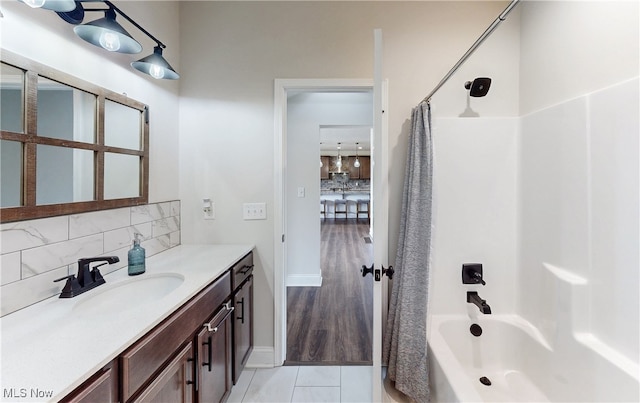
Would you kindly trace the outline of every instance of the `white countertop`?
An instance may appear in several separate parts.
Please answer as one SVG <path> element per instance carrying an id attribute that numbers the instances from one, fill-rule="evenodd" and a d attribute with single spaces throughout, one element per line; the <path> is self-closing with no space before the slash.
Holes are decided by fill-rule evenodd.
<path id="1" fill-rule="evenodd" d="M 51 298 L 0 318 L 1 346 L 0 400 L 9 402 L 58 401 L 103 367 L 232 266 L 236 262 L 253 249 L 253 245 L 181 245 L 146 259 L 146 274 L 129 277 L 125 268 L 104 276 L 107 283 L 70 299 Z M 139 294 L 128 301 L 113 301 L 114 306 L 109 306 L 110 301 L 101 297 L 93 301 L 102 301 L 96 314 L 78 314 L 76 308 L 84 301 L 128 281 L 138 281 L 152 277 L 160 277 L 166 273 L 176 273 L 175 277 L 184 278 L 183 282 L 168 294 L 157 300 Z"/>

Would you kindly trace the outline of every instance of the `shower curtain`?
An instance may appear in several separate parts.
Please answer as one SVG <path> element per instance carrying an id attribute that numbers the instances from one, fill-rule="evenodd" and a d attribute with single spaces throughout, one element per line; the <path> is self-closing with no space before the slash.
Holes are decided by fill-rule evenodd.
<path id="1" fill-rule="evenodd" d="M 396 389 L 421 403 L 429 401 L 429 392 L 426 335 L 426 314 L 431 242 L 432 180 L 432 160 L 431 113 L 429 104 L 422 103 L 413 109 L 412 122 L 405 173 L 403 198 L 400 222 L 400 229 L 395 266 L 395 272 L 389 304 L 389 311 L 383 348 L 383 360 L 388 366 L 387 375 L 390 380 L 395 382 Z"/>

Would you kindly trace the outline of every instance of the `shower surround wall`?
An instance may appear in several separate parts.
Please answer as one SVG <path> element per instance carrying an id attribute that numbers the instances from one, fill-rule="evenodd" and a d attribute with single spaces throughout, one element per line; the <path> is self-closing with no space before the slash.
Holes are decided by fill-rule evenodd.
<path id="1" fill-rule="evenodd" d="M 517 311 L 540 330 L 556 353 L 558 371 L 562 371 L 563 362 L 580 363 L 583 358 L 573 346 L 577 343 L 586 345 L 638 375 L 640 301 L 638 295 L 638 285 L 640 281 L 638 247 L 640 240 L 638 226 L 639 164 L 639 80 L 629 81 L 561 103 L 523 117 L 521 124 L 520 183 L 520 230 Z"/>
<path id="2" fill-rule="evenodd" d="M 639 202 L 640 197 L 639 100 L 639 3 L 631 1 L 587 2 L 525 2 L 521 11 L 520 107 L 521 111 L 519 166 L 519 234 L 516 311 L 540 330 L 554 349 L 559 364 L 572 361 L 582 366 L 591 365 L 576 353 L 575 345 L 586 345 L 630 372 L 639 380 L 640 332 L 638 320 L 640 315 Z"/>
<path id="3" fill-rule="evenodd" d="M 72 274 L 77 274 L 77 262 L 78 258 L 111 255 L 119 256 L 120 262 L 104 266 L 100 270 L 103 275 L 127 266 L 127 252 L 131 247 L 135 232 L 143 235 L 141 244 L 146 250 L 146 257 L 151 256 L 180 244 L 180 201 L 171 201 L 146 205 L 40 219 L 1 224 L 0 229 L 1 268 L 0 311 L 2 316 L 60 293 L 65 282 L 54 283 L 53 280 Z"/>
<path id="4" fill-rule="evenodd" d="M 445 113 L 438 114 L 439 95 L 434 96 L 435 191 L 433 262 L 430 314 L 480 315 L 478 309 L 465 301 L 464 291 L 476 289 L 491 306 L 493 314 L 519 315 L 538 329 L 553 350 L 553 360 L 547 364 L 550 377 L 562 381 L 563 370 L 580 368 L 596 373 L 602 368 L 580 353 L 587 347 L 634 378 L 640 380 L 640 296 L 640 258 L 638 250 L 640 243 L 640 151 L 639 11 L 638 2 L 524 2 L 517 8 L 519 21 L 511 16 L 486 44 L 500 37 L 502 28 L 516 21 L 520 39 L 517 49 L 505 48 L 503 58 L 484 58 L 482 47 L 454 77 L 477 77 L 496 64 L 511 64 L 515 53 L 520 76 L 511 91 L 518 94 L 519 111 L 505 110 L 505 119 L 486 117 L 479 106 L 491 102 L 492 92 L 505 78 L 492 72 L 486 75 L 496 78 L 487 97 L 471 101 L 471 108 L 480 112 L 481 118 L 446 117 Z M 483 262 L 486 286 L 462 286 L 459 265 L 471 260 Z M 459 91 L 459 78 L 452 89 L 443 87 L 445 104 Z M 604 385 L 590 385 L 615 401 L 615 392 Z M 463 110 L 464 98 L 456 100 Z"/>

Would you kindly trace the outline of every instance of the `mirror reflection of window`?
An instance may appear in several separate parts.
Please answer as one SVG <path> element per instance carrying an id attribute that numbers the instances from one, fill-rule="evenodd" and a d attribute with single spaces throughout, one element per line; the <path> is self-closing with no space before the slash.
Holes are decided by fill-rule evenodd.
<path id="1" fill-rule="evenodd" d="M 36 205 L 41 205 L 87 201 L 94 200 L 94 151 L 52 146 L 38 144 L 37 150 L 36 201 Z"/>
<path id="2" fill-rule="evenodd" d="M 18 133 L 24 133 L 23 120 L 23 107 L 24 73 L 22 70 L 4 63 L 0 63 L 0 130 Z"/>
<path id="3" fill-rule="evenodd" d="M 4 140 L 0 140 L 0 183 L 1 187 L 0 192 L 0 207 L 16 207 L 22 205 L 22 154 L 22 143 L 13 141 Z"/>
<path id="4" fill-rule="evenodd" d="M 117 103 L 107 99 L 105 102 L 105 125 L 104 129 L 105 135 L 105 145 L 135 150 L 141 150 L 142 114 L 139 110 Z"/>
<path id="5" fill-rule="evenodd" d="M 96 96 L 61 83 L 39 76 L 38 79 L 37 132 L 39 136 L 90 143 L 95 143 L 96 111 Z"/>
<path id="6" fill-rule="evenodd" d="M 124 198 L 136 197 L 140 196 L 140 157 L 133 155 L 110 153 L 105 153 L 104 164 L 104 196 L 105 200 Z"/>

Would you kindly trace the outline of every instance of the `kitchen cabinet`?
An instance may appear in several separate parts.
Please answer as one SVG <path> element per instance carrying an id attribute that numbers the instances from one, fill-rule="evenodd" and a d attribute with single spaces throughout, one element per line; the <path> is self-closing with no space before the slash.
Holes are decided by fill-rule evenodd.
<path id="1" fill-rule="evenodd" d="M 370 179 L 370 156 L 359 156 L 360 167 L 355 167 L 354 165 L 356 157 L 352 156 L 348 158 L 347 164 L 350 179 Z"/>
<path id="2" fill-rule="evenodd" d="M 359 156 L 360 164 L 361 164 L 359 168 L 359 179 L 367 180 L 371 178 L 371 174 L 370 157 L 368 156 L 361 156 L 360 158 Z"/>
<path id="3" fill-rule="evenodd" d="M 72 393 L 60 401 L 67 403 L 80 403 L 109 402 L 114 403 L 119 401 L 118 394 L 118 372 L 117 359 L 116 359 L 95 374 L 80 386 Z"/>
<path id="4" fill-rule="evenodd" d="M 319 160 L 323 163 L 322 164 L 320 168 L 320 178 L 323 179 L 330 179 L 329 173 L 330 163 L 330 157 L 328 156 L 321 156 Z"/>
<path id="5" fill-rule="evenodd" d="M 253 349 L 253 256 L 250 252 L 232 268 L 232 279 L 234 314 L 233 329 L 233 384 L 236 384 L 245 365 Z"/>

